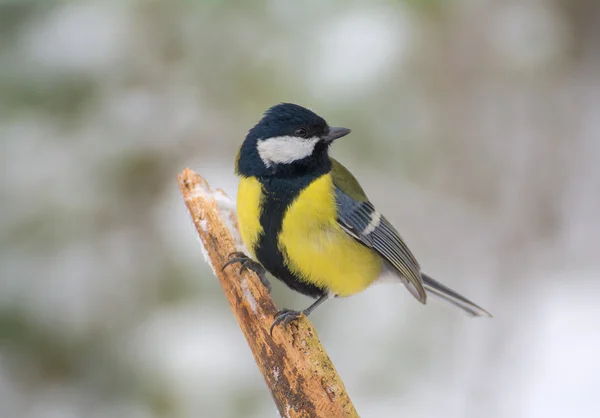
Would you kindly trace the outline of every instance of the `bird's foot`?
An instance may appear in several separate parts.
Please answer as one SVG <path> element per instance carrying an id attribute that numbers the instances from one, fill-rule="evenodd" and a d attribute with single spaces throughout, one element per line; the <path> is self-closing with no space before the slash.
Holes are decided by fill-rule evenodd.
<path id="1" fill-rule="evenodd" d="M 269 281 L 266 276 L 266 271 L 262 265 L 248 257 L 247 255 L 242 252 L 235 252 L 228 255 L 229 260 L 222 266 L 222 271 L 228 266 L 236 263 L 240 263 L 239 275 L 240 274 L 247 270 L 252 271 L 258 275 L 262 283 L 266 288 L 268 293 L 272 292 L 271 291 L 271 285 Z"/>
<path id="2" fill-rule="evenodd" d="M 272 337 L 272 332 L 275 326 L 280 325 L 278 324 L 283 324 L 284 329 L 287 329 L 287 325 L 291 322 L 296 320 L 300 318 L 304 313 L 303 311 L 298 311 L 287 309 L 281 309 L 275 314 L 275 318 L 270 328 L 270 334 Z"/>

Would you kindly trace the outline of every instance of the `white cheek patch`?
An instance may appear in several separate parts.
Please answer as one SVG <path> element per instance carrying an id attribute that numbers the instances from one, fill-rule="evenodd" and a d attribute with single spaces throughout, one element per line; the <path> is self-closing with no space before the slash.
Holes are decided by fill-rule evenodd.
<path id="1" fill-rule="evenodd" d="M 304 139 L 292 136 L 284 136 L 280 137 L 275 137 L 264 140 L 259 140 L 257 147 L 259 155 L 267 167 L 273 164 L 287 164 L 310 156 L 313 152 L 316 145 L 320 139 L 316 137 Z"/>

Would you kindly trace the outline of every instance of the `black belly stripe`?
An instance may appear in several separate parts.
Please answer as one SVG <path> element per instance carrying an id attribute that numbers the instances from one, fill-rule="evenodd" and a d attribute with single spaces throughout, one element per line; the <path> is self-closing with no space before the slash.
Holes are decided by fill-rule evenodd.
<path id="1" fill-rule="evenodd" d="M 264 232 L 259 238 L 255 252 L 259 262 L 274 276 L 283 282 L 290 288 L 305 295 L 316 298 L 326 293 L 326 289 L 315 286 L 302 280 L 287 268 L 284 262 L 284 255 L 279 251 L 277 238 L 282 226 L 283 218 L 286 210 L 289 206 L 306 187 L 320 175 L 307 175 L 302 177 L 282 178 L 267 177 L 258 179 L 263 186 L 263 197 L 260 223 Z"/>

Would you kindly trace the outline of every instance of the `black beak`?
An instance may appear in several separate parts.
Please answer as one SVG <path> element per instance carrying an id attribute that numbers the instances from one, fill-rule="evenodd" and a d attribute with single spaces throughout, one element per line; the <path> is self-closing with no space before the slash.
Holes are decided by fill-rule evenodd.
<path id="1" fill-rule="evenodd" d="M 322 138 L 326 143 L 330 143 L 337 139 L 347 135 L 351 132 L 351 130 L 347 128 L 339 127 L 330 127 L 329 130 L 328 134 L 322 137 Z"/>

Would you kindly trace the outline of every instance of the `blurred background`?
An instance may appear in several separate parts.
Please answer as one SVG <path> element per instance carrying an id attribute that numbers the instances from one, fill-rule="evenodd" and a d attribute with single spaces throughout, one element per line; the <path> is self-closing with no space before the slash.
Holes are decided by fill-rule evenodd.
<path id="1" fill-rule="evenodd" d="M 0 147 L 2 178 L 0 186 L 0 416 L 4 418 L 277 417 L 277 412 L 217 282 L 205 262 L 176 184 L 176 173 L 189 166 L 235 198 L 234 156 L 246 133 L 267 107 L 286 100 L 310 107 L 334 125 L 349 126 L 354 134 L 336 143 L 332 153 L 360 178 L 372 201 L 394 222 L 428 273 L 492 311 L 494 320 L 473 320 L 442 304 L 418 305 L 402 286 L 378 285 L 355 297 L 331 302 L 311 317 L 362 417 L 599 417 L 600 384 L 600 185 L 600 4 L 597 0 L 311 1 L 63 1 L 1 0 L 0 5 Z M 275 282 L 274 299 L 279 307 L 303 308 L 310 301 Z"/>

